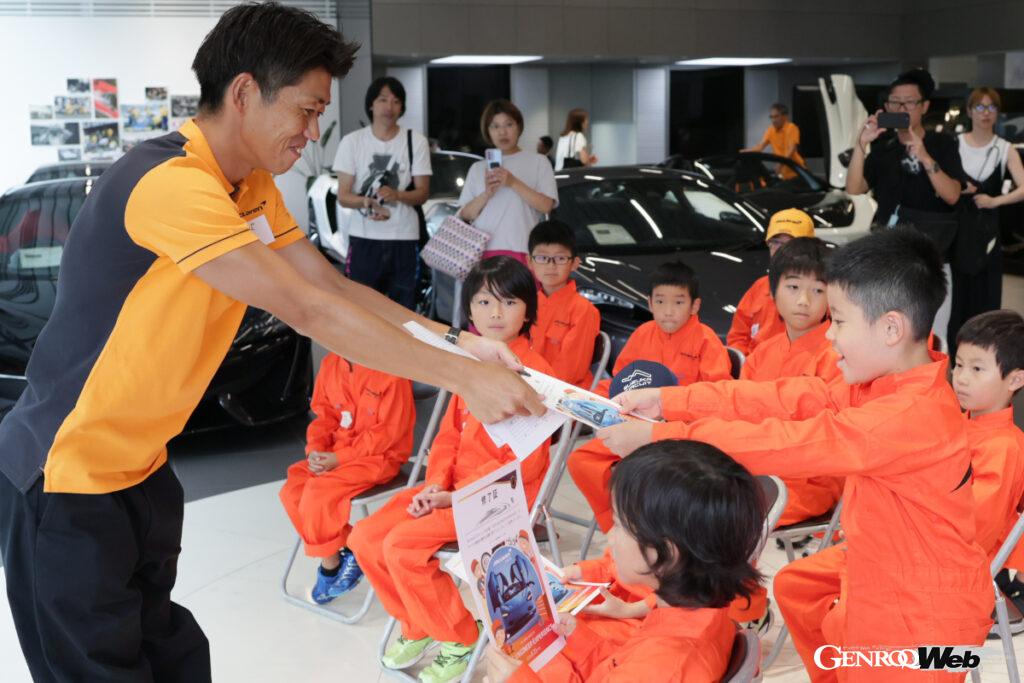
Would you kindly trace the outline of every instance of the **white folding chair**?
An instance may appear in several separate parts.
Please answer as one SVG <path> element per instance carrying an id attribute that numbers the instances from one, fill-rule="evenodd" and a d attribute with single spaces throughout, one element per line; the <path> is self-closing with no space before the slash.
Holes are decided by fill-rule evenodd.
<path id="1" fill-rule="evenodd" d="M 1001 590 L 995 583 L 995 577 L 1002 569 L 1011 553 L 1024 535 L 1024 516 L 1020 516 L 1014 525 L 997 553 L 990 566 L 990 573 L 993 578 L 995 596 L 996 626 L 1002 645 L 1010 683 L 1020 683 L 1020 674 L 1017 662 L 1010 629 L 1010 621 L 1005 599 Z M 974 668 L 971 672 L 972 681 L 981 681 L 979 670 Z"/>
<path id="2" fill-rule="evenodd" d="M 417 404 L 425 404 L 433 397 L 433 408 L 419 447 L 411 460 L 402 465 L 397 475 L 389 481 L 365 491 L 352 499 L 351 510 L 359 510 L 361 517 L 368 517 L 370 505 L 388 499 L 397 491 L 413 486 L 421 480 L 424 474 L 423 465 L 449 398 L 449 391 L 414 383 L 414 396 Z M 341 623 L 354 624 L 361 620 L 368 612 L 375 597 L 375 590 L 366 581 L 368 590 L 359 608 L 352 613 L 331 608 L 338 599 L 327 605 L 318 605 L 302 597 L 295 596 L 288 591 L 288 579 L 302 544 L 301 536 L 296 542 L 289 556 L 281 581 L 281 593 L 285 600 L 289 603 Z"/>
<path id="3" fill-rule="evenodd" d="M 824 515 L 819 517 L 775 529 L 771 536 L 782 540 L 787 554 L 788 561 L 792 562 L 796 559 L 792 539 L 796 537 L 802 537 L 822 530 L 823 537 L 813 552 L 819 552 L 831 546 L 835 535 L 839 528 L 842 506 L 842 500 L 840 500 L 827 518 L 827 524 L 822 524 Z M 772 665 L 779 655 L 788 637 L 788 628 L 783 621 L 779 634 L 763 663 L 763 670 L 767 670 Z"/>

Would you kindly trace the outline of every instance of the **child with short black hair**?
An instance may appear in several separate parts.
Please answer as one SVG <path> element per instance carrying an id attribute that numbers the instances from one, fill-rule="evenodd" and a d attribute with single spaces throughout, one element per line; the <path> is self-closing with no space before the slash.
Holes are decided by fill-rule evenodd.
<path id="1" fill-rule="evenodd" d="M 910 229 L 876 232 L 839 249 L 828 268 L 828 298 L 832 321 L 828 336 L 838 354 L 845 383 L 827 384 L 819 378 L 787 378 L 771 382 L 722 382 L 626 393 L 617 399 L 625 410 L 670 422 L 616 425 L 597 433 L 611 450 L 624 455 L 652 439 L 693 438 L 716 444 L 754 472 L 799 477 L 846 476 L 842 525 L 847 541 L 787 565 L 774 577 L 774 595 L 812 681 L 835 681 L 837 673 L 817 668 L 814 652 L 827 643 L 853 649 L 892 650 L 925 645 L 977 645 L 985 641 L 994 599 L 986 554 L 977 543 L 967 431 L 955 394 L 946 379 L 947 358 L 928 349 L 929 331 L 947 288 L 940 256 L 928 238 Z M 889 668 L 874 671 L 888 679 L 917 673 Z"/>
<path id="2" fill-rule="evenodd" d="M 737 596 L 747 596 L 760 577 L 749 561 L 760 541 L 766 510 L 760 487 L 747 470 L 717 448 L 697 441 L 670 440 L 647 445 L 621 461 L 611 479 L 615 524 L 608 538 L 617 574 L 624 581 L 649 587 L 655 596 L 651 603 L 623 603 L 605 593 L 607 603 L 587 608 L 607 618 L 563 619 L 568 643 L 556 657 L 536 673 L 492 648 L 488 655 L 492 663 L 491 680 L 498 682 L 515 666 L 511 681 L 646 681 L 650 683 L 721 680 L 728 665 L 737 627 L 728 616 L 726 606 Z"/>
<path id="3" fill-rule="evenodd" d="M 384 507 L 355 526 L 348 543 L 387 612 L 401 621 L 401 636 L 387 649 L 381 661 L 390 669 L 406 669 L 420 660 L 429 648 L 440 643 L 440 653 L 418 676 L 425 683 L 442 683 L 459 678 L 466 669 L 481 626 L 463 604 L 457 587 L 441 567 L 434 554 L 447 543 L 457 540 L 450 496 L 456 488 L 474 481 L 517 458 L 509 446 L 496 447 L 481 423 L 471 415 L 461 397 L 453 396 L 431 447 L 424 484 L 397 493 Z M 526 334 L 537 315 L 536 288 L 531 272 L 515 258 L 497 255 L 477 263 L 464 282 L 461 308 L 482 336 L 506 343 L 525 365 L 550 374 L 549 364 L 530 348 Z M 522 461 L 523 484 L 528 504 L 534 501 L 549 463 L 549 439 Z"/>
<path id="4" fill-rule="evenodd" d="M 576 282 L 570 277 L 580 264 L 574 232 L 571 227 L 558 220 L 548 220 L 537 224 L 531 231 L 528 244 L 530 269 L 539 283 L 537 320 L 530 332 L 531 347 L 545 358 L 554 370 L 554 376 L 571 384 L 589 389 L 592 381 L 590 369 L 596 337 L 600 330 L 600 314 L 594 305 L 577 293 Z"/>
<path id="5" fill-rule="evenodd" d="M 615 361 L 613 375 L 636 360 L 654 361 L 666 366 L 676 374 L 680 384 L 731 378 L 731 363 L 725 347 L 712 329 L 699 321 L 699 311 L 701 303 L 698 278 L 693 269 L 681 261 L 661 264 L 652 274 L 649 304 L 654 319 L 639 326 L 632 334 Z M 602 387 L 607 396 L 607 384 L 602 382 Z"/>
<path id="6" fill-rule="evenodd" d="M 1014 311 L 1000 310 L 980 314 L 967 321 L 958 332 L 953 385 L 962 408 L 966 411 L 968 440 L 973 471 L 972 488 L 976 506 L 978 542 L 992 560 L 1018 517 L 1018 509 L 1024 495 L 1024 433 L 1014 424 L 1012 398 L 1024 385 L 1024 318 Z M 1006 564 L 1011 567 L 1024 569 L 1024 559 L 1016 550 Z"/>

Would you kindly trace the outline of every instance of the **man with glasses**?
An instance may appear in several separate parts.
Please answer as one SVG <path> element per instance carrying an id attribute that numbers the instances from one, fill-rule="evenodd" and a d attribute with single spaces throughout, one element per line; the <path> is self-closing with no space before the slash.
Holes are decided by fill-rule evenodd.
<path id="1" fill-rule="evenodd" d="M 945 267 L 947 282 L 951 276 L 948 261 L 948 253 L 957 230 L 955 206 L 959 200 L 965 178 L 956 140 L 950 136 L 924 130 L 922 120 L 929 107 L 929 98 L 936 87 L 931 75 L 923 69 L 915 69 L 900 75 L 889 87 L 883 111 L 909 114 L 909 127 L 882 137 L 888 131 L 877 124 L 880 111 L 869 117 L 862 128 L 848 168 L 846 191 L 851 194 L 863 194 L 871 190 L 878 204 L 873 223 L 892 227 L 898 224 L 908 224 L 931 237 L 947 263 Z M 936 317 L 932 331 L 945 339 L 950 315 L 950 298 L 948 294 Z M 871 152 L 865 151 L 870 143 Z"/>
<path id="2" fill-rule="evenodd" d="M 776 103 L 771 106 L 769 116 L 771 122 L 760 143 L 750 148 L 741 149 L 741 152 L 762 152 L 765 148 L 770 146 L 775 155 L 787 158 L 803 167 L 807 165 L 798 150 L 800 139 L 800 132 L 799 127 L 788 119 L 789 112 L 788 107 L 781 103 Z M 786 165 L 780 164 L 778 170 L 780 177 L 784 180 L 795 178 L 797 174 L 792 168 Z"/>

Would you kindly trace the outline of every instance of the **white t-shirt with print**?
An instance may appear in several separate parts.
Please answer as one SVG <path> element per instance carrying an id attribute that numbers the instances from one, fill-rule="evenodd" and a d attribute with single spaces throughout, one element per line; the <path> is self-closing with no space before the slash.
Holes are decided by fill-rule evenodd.
<path id="1" fill-rule="evenodd" d="M 555 170 L 562 170 L 565 158 L 572 158 L 579 159 L 580 154 L 587 146 L 587 139 L 583 133 L 579 132 L 573 132 L 559 137 L 556 148 L 555 159 Z"/>
<path id="2" fill-rule="evenodd" d="M 542 214 L 534 209 L 517 193 L 509 187 L 503 186 L 496 191 L 481 213 L 473 222 L 473 226 L 492 235 L 486 247 L 486 251 L 510 251 L 526 253 L 530 230 L 544 218 Z M 557 206 L 558 197 L 557 188 L 551 164 L 545 156 L 532 152 L 522 150 L 514 154 L 503 156 L 502 166 L 530 188 L 555 200 Z M 478 161 L 469 169 L 458 205 L 462 208 L 485 191 L 486 161 Z"/>
<path id="3" fill-rule="evenodd" d="M 432 172 L 428 140 L 420 133 L 413 130 L 413 161 L 409 162 L 407 129 L 400 127 L 397 135 L 388 142 L 373 136 L 372 127 L 368 126 L 344 136 L 339 145 L 333 167 L 334 171 L 354 176 L 353 193 L 363 196 L 373 195 L 382 184 L 403 192 L 410 184 L 413 176 L 431 176 Z M 386 240 L 419 240 L 418 218 L 413 208 L 401 202 L 388 202 L 384 207 L 391 213 L 387 221 L 374 221 L 353 210 L 349 226 L 349 234 L 360 238 Z"/>

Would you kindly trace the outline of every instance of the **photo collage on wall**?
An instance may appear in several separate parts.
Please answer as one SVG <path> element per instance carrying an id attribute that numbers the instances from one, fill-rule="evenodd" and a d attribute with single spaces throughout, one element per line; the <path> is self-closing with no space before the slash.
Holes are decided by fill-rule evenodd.
<path id="1" fill-rule="evenodd" d="M 124 103 L 119 99 L 118 80 L 114 78 L 66 78 L 65 92 L 54 95 L 52 102 L 29 106 L 31 145 L 56 147 L 57 161 L 62 163 L 98 160 L 114 160 L 142 141 L 177 130 L 189 119 L 198 113 L 198 95 L 173 95 L 163 86 L 145 86 L 143 101 L 137 104 Z"/>

